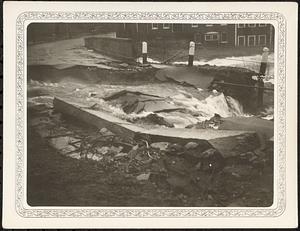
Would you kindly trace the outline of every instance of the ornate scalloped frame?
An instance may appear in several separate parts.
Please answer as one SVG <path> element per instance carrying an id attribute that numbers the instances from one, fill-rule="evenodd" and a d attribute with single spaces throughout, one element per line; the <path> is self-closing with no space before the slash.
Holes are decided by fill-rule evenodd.
<path id="1" fill-rule="evenodd" d="M 106 218 L 116 217 L 137 218 L 163 217 L 167 218 L 184 217 L 201 217 L 205 218 L 214 217 L 278 217 L 284 212 L 286 204 L 286 155 L 285 151 L 286 129 L 286 118 L 285 114 L 286 108 L 286 74 L 285 70 L 286 64 L 286 19 L 282 14 L 275 12 L 233 12 L 229 13 L 217 12 L 131 12 L 48 12 L 24 12 L 18 16 L 16 24 L 16 109 L 16 193 L 15 201 L 16 211 L 21 217 L 28 218 Z M 48 22 L 55 21 L 94 21 L 111 22 L 123 20 L 139 21 L 148 20 L 174 20 L 178 21 L 201 20 L 225 20 L 229 21 L 246 20 L 272 21 L 277 23 L 275 30 L 278 34 L 277 49 L 277 92 L 275 95 L 277 98 L 277 148 L 278 158 L 277 165 L 278 173 L 276 190 L 277 194 L 276 207 L 256 208 L 257 207 L 245 208 L 174 208 L 170 207 L 166 208 L 93 208 L 48 208 L 44 209 L 36 207 L 29 207 L 24 200 L 25 181 L 24 144 L 26 140 L 24 132 L 26 100 L 24 94 L 26 79 L 25 73 L 26 63 L 26 43 L 26 22 L 43 21 Z"/>

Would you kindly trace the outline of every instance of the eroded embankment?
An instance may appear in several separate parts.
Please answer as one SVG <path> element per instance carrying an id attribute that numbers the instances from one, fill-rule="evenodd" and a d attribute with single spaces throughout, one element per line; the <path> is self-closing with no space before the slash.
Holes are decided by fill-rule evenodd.
<path id="1" fill-rule="evenodd" d="M 151 67 L 146 68 L 136 67 L 132 69 L 128 68 L 116 71 L 81 66 L 77 66 L 61 70 L 50 66 L 30 66 L 28 69 L 28 78 L 30 87 L 29 96 L 34 95 L 49 94 L 55 96 L 63 97 L 71 95 L 75 98 L 77 96 L 86 98 L 86 101 L 92 101 L 97 98 L 99 99 L 121 90 L 138 91 L 142 93 L 151 94 L 163 97 L 171 97 L 179 103 L 183 103 L 188 107 L 187 102 L 190 101 L 190 105 L 198 105 L 195 109 L 211 117 L 215 113 L 219 114 L 224 117 L 235 115 L 241 116 L 249 113 L 253 114 L 257 113 L 256 106 L 256 98 L 257 94 L 256 89 L 221 85 L 216 83 L 222 81 L 253 86 L 257 82 L 251 78 L 254 72 L 239 68 L 205 66 L 196 68 L 172 67 L 159 70 Z M 263 110 L 273 106 L 273 92 L 265 92 L 265 104 Z M 207 110 L 201 110 L 201 102 Z"/>
<path id="2" fill-rule="evenodd" d="M 115 133 L 101 125 L 113 128 L 107 123 L 102 123 L 95 126 L 89 126 L 91 119 L 87 118 L 86 123 L 82 119 L 78 120 L 78 111 L 69 110 L 65 104 L 61 104 L 58 111 L 67 112 L 62 114 L 52 109 L 54 105 L 40 101 L 39 104 L 31 105 L 28 110 L 28 119 L 29 131 L 35 131 L 43 140 L 37 144 L 37 140 L 29 139 L 29 175 L 28 189 L 30 193 L 28 203 L 34 206 L 62 205 L 125 206 L 231 206 L 270 206 L 272 202 L 272 171 L 273 149 L 271 143 L 266 146 L 263 155 L 259 155 L 253 151 L 246 152 L 245 146 L 250 144 L 247 137 L 240 137 L 236 143 L 240 152 L 233 156 L 225 159 L 217 149 L 200 140 L 176 139 L 158 142 L 146 136 L 132 138 L 122 132 L 118 134 L 119 129 L 115 128 Z M 45 180 L 50 188 L 46 193 L 43 186 L 37 189 L 36 182 L 41 186 Z M 46 151 L 46 144 L 53 148 Z M 224 145 L 230 146 L 228 138 Z M 55 152 L 63 156 L 59 159 Z M 67 160 L 70 157 L 77 160 Z M 46 159 L 48 167 L 44 165 Z"/>

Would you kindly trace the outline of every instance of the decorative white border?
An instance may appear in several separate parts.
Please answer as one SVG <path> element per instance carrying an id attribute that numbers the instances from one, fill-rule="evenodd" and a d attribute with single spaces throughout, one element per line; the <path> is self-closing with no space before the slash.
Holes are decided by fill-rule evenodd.
<path id="1" fill-rule="evenodd" d="M 286 155 L 285 151 L 286 129 L 286 69 L 286 19 L 282 14 L 275 12 L 231 12 L 233 13 L 211 12 L 200 13 L 190 12 L 67 12 L 63 11 L 57 12 L 48 12 L 26 12 L 19 15 L 17 19 L 16 50 L 16 127 L 16 196 L 15 201 L 17 213 L 22 217 L 27 218 L 108 218 L 112 217 L 133 218 L 143 218 L 164 217 L 168 218 L 183 217 L 220 217 L 275 217 L 279 216 L 284 212 L 286 204 Z M 200 208 L 172 208 L 164 209 L 138 208 L 134 209 L 128 208 L 107 208 L 103 209 L 89 208 L 79 209 L 81 208 L 67 209 L 61 208 L 49 209 L 33 208 L 25 208 L 24 195 L 25 184 L 24 141 L 24 124 L 26 101 L 24 98 L 24 82 L 27 79 L 25 75 L 26 46 L 25 41 L 26 21 L 39 21 L 51 22 L 51 20 L 62 21 L 105 21 L 110 22 L 124 20 L 178 20 L 231 20 L 236 22 L 236 20 L 265 20 L 277 22 L 277 28 L 274 30 L 278 33 L 277 54 L 277 122 L 278 160 L 277 195 L 276 208 Z"/>

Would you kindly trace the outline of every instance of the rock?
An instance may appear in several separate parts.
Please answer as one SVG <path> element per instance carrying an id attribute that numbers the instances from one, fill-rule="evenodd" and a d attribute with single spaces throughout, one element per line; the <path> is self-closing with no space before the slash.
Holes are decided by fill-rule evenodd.
<path id="1" fill-rule="evenodd" d="M 198 147 L 199 144 L 195 142 L 191 142 L 187 143 L 185 146 L 184 145 L 185 149 L 190 150 L 188 149 L 193 149 L 197 147 Z"/>
<path id="2" fill-rule="evenodd" d="M 161 150 L 162 151 L 167 151 L 169 144 L 168 142 L 155 142 L 157 143 L 153 143 L 150 145 L 152 148 L 156 148 Z"/>
<path id="3" fill-rule="evenodd" d="M 139 145 L 138 144 L 136 145 L 129 151 L 128 156 L 132 159 L 136 157 L 138 148 L 139 148 Z"/>
<path id="4" fill-rule="evenodd" d="M 97 95 L 97 93 L 95 92 L 89 92 L 88 96 L 91 97 L 93 97 Z"/>
<path id="5" fill-rule="evenodd" d="M 96 148 L 97 152 L 103 155 L 107 154 L 109 152 L 110 148 L 105 146 L 104 147 L 100 147 Z"/>
<path id="6" fill-rule="evenodd" d="M 123 147 L 121 146 L 117 147 L 113 146 L 109 148 L 110 153 L 116 154 L 120 153 L 123 149 Z"/>
<path id="7" fill-rule="evenodd" d="M 169 151 L 182 151 L 183 149 L 183 147 L 181 145 L 176 143 L 173 143 L 169 145 L 168 148 Z"/>
<path id="8" fill-rule="evenodd" d="M 103 159 L 103 157 L 99 155 L 90 155 L 92 156 L 88 156 L 88 158 L 96 161 L 99 161 Z"/>
<path id="9" fill-rule="evenodd" d="M 63 137 L 59 137 L 51 138 L 49 140 L 49 144 L 53 147 L 58 150 L 60 150 L 64 149 L 69 146 L 69 142 L 70 138 L 69 136 L 61 136 Z M 73 148 L 75 149 L 74 146 Z"/>
<path id="10" fill-rule="evenodd" d="M 59 150 L 59 152 L 63 154 L 67 154 L 67 153 L 76 151 L 76 148 L 75 147 L 71 145 L 67 145 L 67 146 Z"/>
<path id="11" fill-rule="evenodd" d="M 81 159 L 80 153 L 79 153 L 75 152 L 77 153 L 72 153 L 68 155 L 70 157 L 76 159 Z"/>
<path id="12" fill-rule="evenodd" d="M 122 63 L 120 64 L 118 65 L 125 68 L 129 66 L 130 65 L 126 63 Z"/>
<path id="13" fill-rule="evenodd" d="M 211 149 L 208 149 L 202 153 L 202 158 L 207 158 L 212 156 L 216 154 L 217 152 L 217 150 L 215 149 L 209 148 Z"/>
<path id="14" fill-rule="evenodd" d="M 106 136 L 114 135 L 114 133 L 113 133 L 106 128 L 104 127 L 105 128 L 101 128 L 99 132 L 103 135 Z"/>
<path id="15" fill-rule="evenodd" d="M 150 176 L 150 173 L 143 173 L 139 175 L 135 178 L 139 181 L 146 180 L 148 180 Z"/>
<path id="16" fill-rule="evenodd" d="M 117 154 L 116 153 L 115 158 L 125 157 L 129 155 L 126 153 L 121 152 Z"/>

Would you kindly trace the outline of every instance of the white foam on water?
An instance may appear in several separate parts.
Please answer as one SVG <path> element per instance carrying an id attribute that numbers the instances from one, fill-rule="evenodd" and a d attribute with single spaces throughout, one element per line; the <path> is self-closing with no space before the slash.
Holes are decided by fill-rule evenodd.
<path id="1" fill-rule="evenodd" d="M 243 108 L 239 102 L 235 99 L 229 96 L 226 97 L 223 93 L 219 93 L 217 92 L 213 93 L 203 100 L 200 100 L 194 97 L 190 94 L 185 92 L 180 92 L 180 93 L 171 97 L 167 99 L 173 104 L 181 108 L 185 109 L 184 111 L 162 112 L 156 114 L 162 117 L 167 121 L 175 125 L 175 127 L 182 128 L 186 127 L 188 125 L 210 119 L 216 113 L 223 117 L 244 116 Z M 97 106 L 93 109 L 106 111 L 111 113 L 115 116 L 122 119 L 129 120 L 145 117 L 153 112 L 144 112 L 136 114 L 136 113 L 127 114 L 122 110 L 121 105 L 112 105 L 102 99 L 97 99 Z"/>
<path id="2" fill-rule="evenodd" d="M 150 59 L 152 58 L 147 57 L 147 62 L 150 63 L 159 64 L 162 63 L 156 60 Z M 139 57 L 138 59 L 137 57 L 137 62 L 139 63 L 143 63 L 143 57 Z"/>
<path id="3" fill-rule="evenodd" d="M 50 96 L 46 96 L 48 95 L 44 96 L 39 96 L 31 97 L 27 99 L 27 103 L 30 105 L 40 105 L 44 104 L 48 106 L 48 107 L 52 107 L 53 105 L 53 101 L 54 97 Z"/>
<path id="4" fill-rule="evenodd" d="M 199 100 L 196 98 L 191 96 L 187 97 L 187 96 L 183 94 L 179 94 L 172 97 L 176 105 L 182 106 L 187 109 L 194 113 L 200 114 L 206 119 L 211 118 L 216 113 L 223 117 L 236 116 L 243 116 L 243 109 L 239 102 L 233 98 L 229 96 L 225 97 L 223 93 L 213 93 L 203 100 Z"/>
<path id="5" fill-rule="evenodd" d="M 199 100 L 191 95 L 181 93 L 176 95 L 172 97 L 174 104 L 181 107 L 186 109 L 186 112 L 180 112 L 176 111 L 167 113 L 159 113 L 159 115 L 165 118 L 168 122 L 173 123 L 175 127 L 182 128 L 188 125 L 203 121 L 208 120 L 216 113 L 223 117 L 244 116 L 251 116 L 244 113 L 242 105 L 235 99 L 229 96 L 226 96 L 222 93 L 215 92 L 213 93 L 203 100 Z"/>
<path id="6" fill-rule="evenodd" d="M 261 55 L 253 55 L 251 56 L 236 56 L 221 58 L 217 58 L 209 60 L 204 59 L 198 60 L 194 60 L 193 64 L 194 66 L 203 65 L 227 66 L 244 68 L 257 72 L 259 72 L 260 66 L 260 64 L 262 57 Z M 266 73 L 272 80 L 274 77 L 274 53 L 270 53 L 268 57 L 268 63 Z M 173 62 L 173 64 L 182 64 L 187 65 L 188 61 L 176 61 L 178 62 Z"/>

